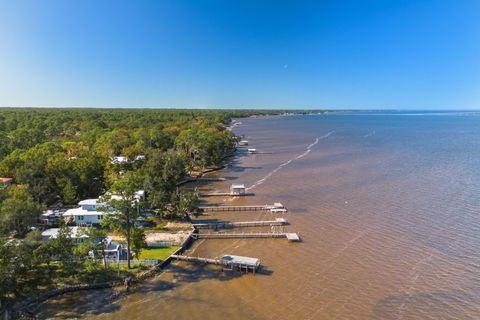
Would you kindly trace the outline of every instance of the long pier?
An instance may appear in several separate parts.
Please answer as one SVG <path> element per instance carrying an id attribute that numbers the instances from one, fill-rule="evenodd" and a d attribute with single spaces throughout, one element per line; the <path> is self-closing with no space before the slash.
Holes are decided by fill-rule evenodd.
<path id="1" fill-rule="evenodd" d="M 234 206 L 203 206 L 197 207 L 203 212 L 220 212 L 243 211 L 270 211 L 273 209 L 285 209 L 285 207 L 280 203 L 276 203 L 272 205 L 265 204 L 267 205 Z"/>
<path id="2" fill-rule="evenodd" d="M 233 269 L 245 270 L 247 272 L 251 270 L 254 273 L 260 266 L 260 260 L 255 258 L 231 255 L 225 255 L 220 259 L 215 259 L 196 257 L 191 256 L 175 255 L 171 255 L 171 258 L 175 259 L 194 263 L 218 265 L 226 267 Z"/>
<path id="3" fill-rule="evenodd" d="M 223 192 L 215 192 L 213 193 L 203 193 L 199 194 L 199 197 L 203 197 L 220 196 L 229 196 L 233 197 L 244 196 L 254 196 L 254 193 L 241 193 Z"/>
<path id="4" fill-rule="evenodd" d="M 299 242 L 301 237 L 296 233 L 278 233 L 275 232 L 271 233 L 204 233 L 192 234 L 193 239 L 225 239 L 246 238 L 286 238 L 292 242 Z"/>
<path id="5" fill-rule="evenodd" d="M 231 222 L 221 222 L 205 223 L 201 223 L 193 224 L 194 227 L 198 229 L 215 229 L 224 228 L 245 227 L 249 227 L 272 226 L 281 226 L 289 224 L 284 218 L 278 218 L 270 221 L 253 221 Z"/>
<path id="6" fill-rule="evenodd" d="M 210 177 L 200 177 L 196 178 L 190 177 L 192 178 L 186 178 L 178 182 L 177 185 L 178 186 L 188 183 L 193 182 L 210 182 L 227 181 L 227 179 L 223 177 L 213 178 L 215 177 L 208 178 Z"/>

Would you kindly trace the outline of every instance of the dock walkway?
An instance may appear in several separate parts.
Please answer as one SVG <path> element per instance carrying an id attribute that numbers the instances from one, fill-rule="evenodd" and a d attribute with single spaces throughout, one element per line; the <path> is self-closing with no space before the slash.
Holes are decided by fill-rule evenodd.
<path id="1" fill-rule="evenodd" d="M 192 237 L 196 239 L 224 239 L 247 238 L 286 238 L 292 242 L 299 242 L 301 237 L 296 233 L 286 233 L 282 232 L 276 233 L 278 232 L 269 233 L 265 232 L 263 233 L 204 233 L 192 234 Z"/>
<path id="2" fill-rule="evenodd" d="M 222 228 L 245 227 L 249 227 L 272 226 L 281 226 L 289 224 L 284 218 L 279 218 L 269 221 L 254 221 L 232 222 L 225 222 L 203 223 L 193 224 L 194 227 L 198 229 L 217 229 Z"/>
<path id="3" fill-rule="evenodd" d="M 226 206 L 222 205 L 214 206 L 199 206 L 200 211 L 205 212 L 220 212 L 243 211 L 270 211 L 273 209 L 285 209 L 285 207 L 280 203 L 275 203 L 272 205 L 267 205 L 269 204 L 261 205 L 257 205 L 235 206 Z"/>
<path id="4" fill-rule="evenodd" d="M 231 255 L 225 255 L 219 259 L 214 259 L 197 257 L 178 255 L 172 255 L 171 257 L 178 260 L 190 262 L 194 263 L 218 265 L 231 268 L 232 269 L 236 268 L 236 269 L 248 271 L 250 270 L 254 272 L 260 267 L 260 260 L 256 258 L 247 257 Z"/>
<path id="5" fill-rule="evenodd" d="M 223 196 L 227 196 L 236 197 L 241 196 L 239 197 L 248 196 L 254 196 L 254 193 L 241 193 L 223 192 L 215 192 L 213 193 L 203 193 L 199 194 L 199 197 L 204 197 Z"/>

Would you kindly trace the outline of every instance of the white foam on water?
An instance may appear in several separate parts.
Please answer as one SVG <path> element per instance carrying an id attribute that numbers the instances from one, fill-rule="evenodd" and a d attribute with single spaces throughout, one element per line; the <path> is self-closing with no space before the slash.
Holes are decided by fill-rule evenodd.
<path id="1" fill-rule="evenodd" d="M 326 134 L 322 136 L 316 138 L 314 142 L 307 146 L 306 150 L 301 154 L 281 164 L 276 168 L 263 177 L 259 180 L 255 182 L 252 186 L 246 188 L 246 191 L 249 191 L 262 184 L 269 178 L 274 174 L 284 167 L 288 165 L 292 162 L 296 160 L 298 160 L 304 157 L 310 153 L 313 147 L 317 145 L 318 144 L 320 140 L 328 138 L 330 135 L 334 133 L 334 131 L 331 131 Z"/>

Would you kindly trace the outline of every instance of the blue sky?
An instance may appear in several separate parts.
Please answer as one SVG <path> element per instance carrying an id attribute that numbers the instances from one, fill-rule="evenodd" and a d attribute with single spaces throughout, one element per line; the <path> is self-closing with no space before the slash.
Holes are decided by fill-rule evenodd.
<path id="1" fill-rule="evenodd" d="M 428 0 L 406 1 L 399 0 L 317 1 L 249 1 L 180 1 L 138 1 L 66 0 L 60 1 L 0 0 L 0 106 L 173 107 L 308 108 L 480 109 L 480 0 Z"/>

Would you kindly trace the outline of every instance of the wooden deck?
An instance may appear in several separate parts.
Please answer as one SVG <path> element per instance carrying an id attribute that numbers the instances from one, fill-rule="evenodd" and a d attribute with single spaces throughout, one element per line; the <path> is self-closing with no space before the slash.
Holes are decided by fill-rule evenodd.
<path id="1" fill-rule="evenodd" d="M 284 218 L 279 218 L 269 221 L 254 221 L 232 222 L 223 222 L 203 223 L 193 224 L 194 227 L 198 229 L 217 229 L 224 228 L 245 227 L 249 227 L 272 226 L 281 226 L 289 224 Z"/>
<path id="2" fill-rule="evenodd" d="M 248 238 L 285 238 L 293 242 L 297 242 L 301 241 L 299 235 L 295 233 L 285 233 L 281 232 L 277 233 L 278 232 L 269 233 L 266 232 L 262 233 L 204 233 L 192 234 L 192 237 L 196 239 L 225 239 Z"/>
<path id="3" fill-rule="evenodd" d="M 186 178 L 182 180 L 177 183 L 177 186 L 180 186 L 187 183 L 196 182 L 213 182 L 222 181 L 226 181 L 227 179 L 223 177 L 213 178 L 203 177 L 199 177 L 201 178 Z"/>
<path id="4" fill-rule="evenodd" d="M 226 206 L 222 205 L 212 206 L 203 206 L 197 207 L 203 212 L 221 212 L 244 211 L 269 211 L 273 209 L 275 209 L 286 208 L 280 203 L 276 203 L 272 205 L 264 204 L 266 205 L 234 206 Z"/>
<path id="5" fill-rule="evenodd" d="M 242 196 L 240 197 L 247 196 L 254 196 L 254 193 L 241 193 L 223 192 L 215 192 L 213 193 L 203 193 L 199 194 L 199 197 L 203 197 L 222 196 L 229 196 L 233 197 Z"/>

